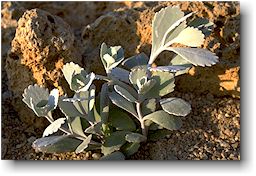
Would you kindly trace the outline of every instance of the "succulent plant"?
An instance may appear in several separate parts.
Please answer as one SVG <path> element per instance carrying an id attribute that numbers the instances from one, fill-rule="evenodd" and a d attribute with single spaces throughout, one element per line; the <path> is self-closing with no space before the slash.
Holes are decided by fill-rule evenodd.
<path id="1" fill-rule="evenodd" d="M 24 90 L 23 99 L 27 106 L 33 110 L 37 116 L 46 118 L 51 123 L 44 131 L 42 138 L 36 140 L 32 146 L 37 151 L 51 153 L 73 151 L 79 153 L 85 150 L 100 150 L 103 155 L 102 160 L 116 160 L 123 159 L 137 152 L 142 142 L 146 142 L 150 138 L 155 139 L 161 136 L 165 136 L 171 130 L 178 130 L 182 125 L 181 117 L 187 116 L 191 110 L 190 104 L 183 99 L 169 96 L 174 91 L 175 83 L 175 77 L 185 73 L 193 66 L 210 66 L 218 63 L 218 57 L 206 49 L 194 48 L 202 45 L 204 41 L 204 34 L 210 31 L 210 23 L 203 20 L 194 20 L 187 26 L 186 21 L 193 13 L 185 14 L 177 7 L 166 7 L 157 12 L 153 20 L 152 48 L 150 57 L 143 53 L 124 59 L 124 51 L 121 46 L 108 47 L 104 42 L 101 46 L 100 57 L 107 76 L 98 75 L 92 72 L 88 73 L 80 66 L 72 62 L 64 65 L 62 71 L 65 78 L 68 83 L 70 88 L 74 93 L 72 97 L 65 95 L 59 96 L 58 90 L 54 89 L 50 92 L 46 89 L 38 85 L 31 85 Z M 153 67 L 152 65 L 162 51 L 169 51 L 177 54 L 172 58 L 170 58 L 170 65 Z M 100 89 L 100 93 L 96 96 L 96 87 L 93 83 L 94 80 L 103 80 L 105 82 Z M 52 112 L 58 107 L 64 115 L 56 119 L 52 117 Z M 175 43 L 178 43 L 189 47 L 170 47 Z M 53 135 L 59 130 L 63 131 L 64 135 Z"/>

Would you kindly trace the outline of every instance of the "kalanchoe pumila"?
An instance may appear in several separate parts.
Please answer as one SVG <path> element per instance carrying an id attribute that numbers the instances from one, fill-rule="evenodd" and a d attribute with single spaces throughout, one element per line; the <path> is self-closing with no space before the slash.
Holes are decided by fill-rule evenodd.
<path id="1" fill-rule="evenodd" d="M 174 91 L 174 80 L 176 76 L 186 73 L 193 66 L 210 66 L 218 63 L 218 57 L 206 49 L 196 48 L 202 45 L 204 41 L 204 33 L 209 33 L 212 23 L 201 20 L 195 20 L 187 25 L 186 21 L 193 13 L 185 15 L 178 7 L 166 7 L 157 12 L 153 20 L 152 48 L 150 57 L 143 53 L 124 59 L 124 51 L 121 46 L 114 46 L 108 47 L 104 42 L 101 46 L 100 57 L 107 76 L 98 75 L 92 72 L 88 73 L 80 66 L 72 62 L 64 65 L 62 71 L 65 78 L 74 94 L 71 98 L 66 95 L 59 96 L 58 90 L 54 89 L 50 92 L 46 89 L 36 84 L 30 86 L 24 90 L 23 99 L 27 106 L 33 110 L 37 116 L 47 118 L 50 124 L 44 131 L 42 138 L 36 140 L 32 146 L 37 151 L 49 153 L 54 153 L 72 151 L 78 153 L 88 150 L 100 149 L 103 156 L 100 160 L 119 159 L 123 159 L 137 152 L 141 142 L 145 142 L 148 139 L 166 134 L 167 130 L 176 130 L 180 128 L 182 124 L 181 117 L 187 116 L 191 110 L 190 104 L 182 99 L 177 97 L 161 98 Z M 170 61 L 170 65 L 153 67 L 152 65 L 162 51 L 169 51 L 177 54 Z M 56 119 L 52 117 L 52 111 L 59 108 L 64 115 Z M 93 80 L 101 80 L 105 81 L 101 88 L 97 87 L 93 84 Z M 171 47 L 175 43 L 178 43 L 189 47 Z M 53 135 L 59 130 L 65 133 L 62 135 Z M 100 93 L 96 96 L 96 89 L 100 89 Z"/>

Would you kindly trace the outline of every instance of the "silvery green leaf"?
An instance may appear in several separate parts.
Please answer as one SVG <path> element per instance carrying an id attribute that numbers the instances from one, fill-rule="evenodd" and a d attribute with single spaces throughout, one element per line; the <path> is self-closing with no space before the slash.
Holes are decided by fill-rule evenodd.
<path id="1" fill-rule="evenodd" d="M 193 66 L 191 63 L 184 59 L 179 55 L 177 55 L 170 61 L 170 65 L 178 66 L 182 66 L 187 68 L 186 69 L 178 71 L 175 73 L 175 76 L 178 76 L 183 74 L 188 73 L 189 69 Z"/>
<path id="2" fill-rule="evenodd" d="M 144 67 L 137 67 L 133 69 L 132 69 L 129 75 L 129 79 L 131 83 L 135 88 L 135 89 L 139 90 L 139 88 L 137 84 L 139 79 L 140 81 L 143 78 L 147 78 L 147 69 Z"/>
<path id="3" fill-rule="evenodd" d="M 123 144 L 124 145 L 126 143 L 125 136 L 128 132 L 122 131 L 117 131 L 112 133 L 111 134 L 111 135 L 106 137 L 105 140 L 104 144 L 101 146 L 101 150 L 104 155 L 105 156 L 110 154 L 114 152 L 119 150 Z"/>
<path id="4" fill-rule="evenodd" d="M 171 35 L 170 33 L 175 31 L 176 34 L 180 31 L 176 32 L 174 29 L 187 19 L 189 17 L 193 14 L 191 13 L 184 16 L 184 13 L 179 9 L 180 8 L 176 6 L 174 7 L 167 7 L 162 9 L 154 15 L 153 24 L 152 47 L 150 59 L 148 63 L 152 64 L 156 58 L 164 49 L 166 47 L 170 45 L 168 41 L 166 44 L 167 37 Z"/>
<path id="5" fill-rule="evenodd" d="M 125 144 L 122 148 L 122 152 L 126 155 L 124 156 L 128 156 L 128 157 L 134 154 L 139 150 L 140 144 L 141 143 L 127 143 L 129 144 Z"/>
<path id="6" fill-rule="evenodd" d="M 188 25 L 197 28 L 203 32 L 206 37 L 210 35 L 213 30 L 214 24 L 215 23 L 210 22 L 208 19 L 204 18 L 195 18 L 195 19 L 191 21 Z"/>
<path id="7" fill-rule="evenodd" d="M 95 124 L 94 124 L 85 129 L 84 133 L 85 131 L 85 133 L 94 134 L 101 134 L 102 132 L 101 131 L 102 123 L 100 122 Z"/>
<path id="8" fill-rule="evenodd" d="M 22 101 L 27 104 L 27 106 L 31 109 L 39 116 L 44 116 L 46 115 L 48 110 L 46 108 L 46 114 L 42 113 L 36 111 L 35 108 L 38 103 L 42 103 L 43 100 L 44 106 L 48 103 L 49 93 L 48 89 L 45 88 L 36 84 L 35 85 L 31 85 L 27 87 L 22 95 L 23 97 Z"/>
<path id="9" fill-rule="evenodd" d="M 118 85 L 114 85 L 114 90 L 120 95 L 126 99 L 131 102 L 136 102 L 136 98 L 132 96 L 129 92 L 130 91 L 128 91 L 120 86 Z"/>
<path id="10" fill-rule="evenodd" d="M 191 67 L 192 66 L 191 62 L 190 62 L 186 60 L 182 57 L 179 55 L 177 55 L 173 58 L 172 59 L 170 62 L 170 66 L 171 65 L 177 66 L 175 65 L 183 66 L 187 66 Z"/>
<path id="11" fill-rule="evenodd" d="M 104 56 L 103 54 L 103 58 L 106 64 L 107 69 L 108 68 L 114 63 L 115 63 L 115 59 L 111 56 L 109 54 L 105 54 Z"/>
<path id="12" fill-rule="evenodd" d="M 98 115 L 96 114 L 94 114 L 95 100 L 95 95 L 96 87 L 97 86 L 93 85 L 90 87 L 89 94 L 88 109 L 88 113 L 87 120 L 90 122 L 94 123 L 95 121 L 96 120 L 94 115 Z"/>
<path id="13" fill-rule="evenodd" d="M 176 72 L 185 70 L 187 67 L 179 65 L 171 65 L 169 66 L 164 66 L 150 67 L 149 70 L 152 71 L 169 72 L 176 73 Z"/>
<path id="14" fill-rule="evenodd" d="M 146 141 L 148 139 L 146 137 L 138 133 L 129 133 L 125 135 L 125 140 L 129 142 L 133 142 L 138 143 Z"/>
<path id="15" fill-rule="evenodd" d="M 129 69 L 131 69 L 135 67 L 135 66 L 139 66 L 144 65 L 146 66 L 149 60 L 148 56 L 145 53 L 141 53 L 139 54 L 126 59 L 122 62 L 122 65 Z"/>
<path id="16" fill-rule="evenodd" d="M 164 45 L 167 46 L 169 46 L 174 43 L 173 40 L 174 39 L 179 35 L 181 31 L 183 31 L 186 27 L 186 21 L 185 21 L 180 24 L 170 32 L 167 34 Z"/>
<path id="17" fill-rule="evenodd" d="M 92 135 L 90 135 L 76 148 L 75 153 L 77 154 L 83 152 L 88 146 L 91 141 L 92 137 Z"/>
<path id="18" fill-rule="evenodd" d="M 72 118 L 71 122 L 70 126 L 71 124 L 72 132 L 81 136 L 86 137 L 86 136 L 83 131 L 81 123 L 81 121 L 80 117 L 76 117 Z"/>
<path id="19" fill-rule="evenodd" d="M 83 68 L 82 68 L 77 64 L 75 64 L 72 62 L 68 63 L 67 63 L 63 66 L 62 71 L 64 76 L 70 87 L 71 87 L 71 86 L 73 75 L 79 74 L 83 71 L 85 72 Z"/>
<path id="20" fill-rule="evenodd" d="M 110 112 L 109 121 L 109 122 L 111 125 L 112 126 L 118 130 L 128 131 L 132 131 L 136 130 L 136 126 L 134 122 L 131 118 L 127 113 L 123 112 L 123 110 L 116 108 L 112 108 Z"/>
<path id="21" fill-rule="evenodd" d="M 180 128 L 182 124 L 182 122 L 180 118 L 169 114 L 166 112 L 162 110 L 158 110 L 160 111 L 157 111 L 148 115 L 143 118 L 145 120 L 150 120 L 159 125 L 167 129 L 172 130 L 176 130 Z"/>
<path id="22" fill-rule="evenodd" d="M 58 119 L 53 122 L 45 129 L 43 133 L 43 137 L 47 136 L 54 133 L 58 131 L 58 130 L 61 126 L 61 125 L 65 123 L 66 118 L 60 118 Z"/>
<path id="23" fill-rule="evenodd" d="M 79 99 L 82 101 L 74 101 L 73 104 L 77 110 L 80 114 L 87 115 L 89 111 L 88 108 L 89 101 L 90 91 L 80 91 L 82 92 L 75 93 L 74 97 L 72 98 L 75 99 Z"/>
<path id="24" fill-rule="evenodd" d="M 112 69 L 110 75 L 116 78 L 121 81 L 125 82 L 126 83 L 130 83 L 129 80 L 129 72 L 127 70 L 117 67 L 116 67 Z"/>
<path id="25" fill-rule="evenodd" d="M 149 92 L 150 92 L 151 88 L 153 88 L 156 83 L 156 80 L 152 79 L 153 80 L 149 80 L 144 84 L 142 85 L 138 92 L 139 94 L 143 95 Z"/>
<path id="26" fill-rule="evenodd" d="M 183 58 L 191 63 L 196 66 L 198 65 L 201 66 L 210 66 L 216 64 L 218 61 L 218 56 L 217 56 L 213 53 L 205 49 L 199 48 L 184 48 L 174 47 L 170 47 L 166 50 L 172 51 L 179 55 Z"/>
<path id="27" fill-rule="evenodd" d="M 141 106 L 141 108 L 143 116 L 147 115 L 153 112 L 155 112 L 156 108 L 156 99 L 149 99 L 145 101 L 144 101 Z"/>
<path id="28" fill-rule="evenodd" d="M 71 83 L 71 90 L 74 90 L 76 92 L 87 91 L 91 85 L 96 76 L 95 75 L 93 72 L 87 75 L 79 74 L 73 75 Z"/>
<path id="29" fill-rule="evenodd" d="M 179 34 L 176 38 L 172 40 L 174 44 L 175 43 L 179 43 L 188 46 L 193 47 L 197 47 L 202 45 L 204 41 L 204 35 L 201 31 L 196 28 L 191 27 L 187 27 L 179 33 Z"/>
<path id="30" fill-rule="evenodd" d="M 106 72 L 108 72 L 108 73 L 119 64 L 121 63 L 124 58 L 124 51 L 122 47 L 121 46 L 117 46 L 109 47 L 109 49 L 105 43 L 104 42 L 101 46 L 101 50 L 100 54 L 102 62 L 105 68 Z"/>
<path id="31" fill-rule="evenodd" d="M 125 157 L 123 153 L 119 151 L 115 151 L 117 152 L 114 152 L 108 155 L 102 157 L 100 160 L 125 160 Z"/>
<path id="32" fill-rule="evenodd" d="M 75 151 L 76 148 L 80 145 L 81 141 L 68 135 L 64 136 L 53 136 L 40 138 L 33 142 L 32 146 L 35 150 L 36 152 L 51 153 L 57 153 L 70 152 Z"/>
<path id="33" fill-rule="evenodd" d="M 160 100 L 160 105 L 162 106 L 163 110 L 169 113 L 170 114 L 178 116 L 186 116 L 190 113 L 191 109 L 191 105 L 187 102 L 180 98 L 176 98 L 175 97 L 171 98 L 167 98 Z"/>
<path id="34" fill-rule="evenodd" d="M 138 117 L 138 116 L 133 103 L 131 102 L 130 102 L 117 93 L 113 91 L 114 92 L 109 93 L 109 97 L 112 102 L 112 103 L 121 108 L 125 110 L 130 113 L 136 117 Z"/>
<path id="35" fill-rule="evenodd" d="M 50 111 L 56 109 L 56 108 L 58 104 L 59 94 L 59 90 L 57 89 L 53 89 L 50 93 L 48 100 L 49 110 Z"/>
<path id="36" fill-rule="evenodd" d="M 155 53 L 162 45 L 163 42 L 161 41 L 165 40 L 164 36 L 168 34 L 165 33 L 172 27 L 172 25 L 184 16 L 184 14 L 177 6 L 173 7 L 170 6 L 170 7 L 163 8 L 158 12 L 155 13 L 152 24 L 152 52 L 150 53 Z"/>
<path id="37" fill-rule="evenodd" d="M 93 115 L 96 123 L 101 122 L 101 117 L 99 113 L 98 114 L 97 110 L 95 105 L 93 108 Z"/>
<path id="38" fill-rule="evenodd" d="M 59 101 L 58 105 L 63 114 L 65 114 L 66 117 L 70 117 L 83 116 L 77 109 L 74 105 L 72 101 L 62 101 L 65 100 L 69 99 L 65 96 L 61 96 L 59 99 Z"/>
<path id="39" fill-rule="evenodd" d="M 149 92 L 144 95 L 144 98 L 148 99 L 152 98 L 156 98 L 167 95 L 173 91 L 175 86 L 174 81 L 174 75 L 172 73 L 166 72 L 155 71 L 153 72 L 152 73 L 152 77 L 149 79 L 153 79 L 157 81 L 156 82 L 154 86 Z"/>
<path id="40" fill-rule="evenodd" d="M 106 44 L 104 43 L 102 43 L 100 51 L 100 57 L 105 69 L 107 68 L 107 65 L 105 61 L 103 56 L 108 53 L 108 48 Z"/>
<path id="41" fill-rule="evenodd" d="M 100 114 L 102 123 L 106 123 L 108 119 L 109 111 L 109 101 L 108 94 L 109 90 L 108 92 L 108 87 L 107 83 L 104 83 L 102 86 L 100 94 Z"/>

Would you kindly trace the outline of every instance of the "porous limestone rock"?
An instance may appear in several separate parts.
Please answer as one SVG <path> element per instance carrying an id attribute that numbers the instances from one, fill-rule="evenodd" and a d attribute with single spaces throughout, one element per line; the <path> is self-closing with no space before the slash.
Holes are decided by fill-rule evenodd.
<path id="1" fill-rule="evenodd" d="M 55 87 L 59 89 L 62 94 L 64 89 L 67 90 L 68 88 L 67 84 L 66 84 L 61 71 L 62 66 L 67 62 L 73 61 L 81 65 L 81 55 L 77 52 L 73 46 L 74 40 L 74 35 L 69 25 L 59 17 L 52 15 L 45 11 L 38 9 L 33 9 L 25 12 L 19 20 L 15 35 L 11 45 L 12 46 L 8 54 L 5 66 L 8 78 L 9 88 L 14 93 L 13 104 L 19 115 L 22 121 L 31 124 L 36 122 L 36 126 L 40 126 L 40 120 L 35 120 L 34 115 L 25 105 L 21 100 L 24 89 L 30 85 L 36 83 L 51 89 Z"/>

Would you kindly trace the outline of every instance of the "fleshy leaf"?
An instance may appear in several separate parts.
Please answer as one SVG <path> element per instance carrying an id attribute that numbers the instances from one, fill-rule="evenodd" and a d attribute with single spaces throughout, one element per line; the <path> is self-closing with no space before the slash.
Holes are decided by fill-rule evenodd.
<path id="1" fill-rule="evenodd" d="M 179 55 L 184 59 L 188 61 L 194 65 L 197 66 L 197 65 L 202 66 L 210 66 L 216 64 L 218 61 L 218 56 L 217 56 L 213 53 L 205 49 L 199 48 L 185 48 L 173 47 L 169 47 L 168 50 L 171 51 L 172 51 Z"/>
<path id="2" fill-rule="evenodd" d="M 76 148 L 75 153 L 77 154 L 83 152 L 88 146 L 91 141 L 92 137 L 92 135 L 90 135 Z"/>
<path id="3" fill-rule="evenodd" d="M 169 33 L 167 35 L 165 41 L 165 46 L 169 46 L 174 43 L 173 40 L 174 39 L 179 35 L 181 31 L 183 31 L 186 27 L 186 21 L 185 21 L 180 24 Z"/>
<path id="4" fill-rule="evenodd" d="M 143 116 L 147 115 L 153 112 L 155 112 L 156 108 L 156 100 L 154 99 L 150 99 L 148 100 L 147 100 L 143 102 L 141 107 Z"/>
<path id="5" fill-rule="evenodd" d="M 104 68 L 107 68 L 107 65 L 105 61 L 103 56 L 108 53 L 108 48 L 106 44 L 107 43 L 102 43 L 100 51 L 100 57 L 102 62 L 104 66 Z"/>
<path id="6" fill-rule="evenodd" d="M 48 100 L 49 110 L 57 109 L 56 108 L 58 103 L 59 95 L 59 90 L 57 89 L 53 89 L 50 93 Z"/>
<path id="7" fill-rule="evenodd" d="M 164 36 L 168 34 L 165 33 L 172 27 L 172 25 L 185 15 L 184 14 L 180 9 L 178 9 L 180 8 L 176 6 L 174 7 L 169 7 L 163 8 L 158 12 L 155 15 L 153 19 L 152 26 L 152 53 L 155 53 L 161 46 L 163 42 L 161 41 L 165 40 Z"/>
<path id="8" fill-rule="evenodd" d="M 153 88 L 156 83 L 156 80 L 152 79 L 153 80 L 149 80 L 144 84 L 142 85 L 138 92 L 139 94 L 143 95 L 147 93 Z"/>
<path id="9" fill-rule="evenodd" d="M 117 131 L 111 134 L 111 135 L 106 137 L 105 140 L 105 141 L 101 148 L 102 152 L 104 155 L 108 155 L 115 151 L 118 151 L 121 147 L 121 146 L 125 144 L 126 140 L 125 139 L 125 135 L 128 133 L 124 131 Z"/>
<path id="10" fill-rule="evenodd" d="M 67 135 L 65 136 L 53 136 L 40 138 L 33 142 L 32 146 L 35 150 L 36 152 L 51 153 L 57 153 L 70 152 L 75 151 L 76 148 L 80 145 L 81 141 L 77 139 Z"/>
<path id="11" fill-rule="evenodd" d="M 185 116 L 189 114 L 191 110 L 191 105 L 187 102 L 180 98 L 168 98 L 160 100 L 160 105 L 162 106 L 163 110 L 169 113 L 170 114 L 178 116 Z"/>
<path id="12" fill-rule="evenodd" d="M 147 99 L 153 98 L 157 98 L 163 96 L 164 96 L 172 92 L 173 91 L 175 86 L 174 81 L 174 75 L 172 73 L 166 72 L 165 72 L 156 71 L 152 72 L 152 77 L 150 78 L 156 80 L 156 83 L 152 89 L 147 93 L 143 96 Z"/>
<path id="13" fill-rule="evenodd" d="M 94 114 L 95 100 L 95 95 L 96 87 L 97 86 L 93 85 L 90 87 L 89 94 L 88 109 L 88 113 L 87 120 L 90 122 L 94 123 L 96 119 L 95 120 L 95 115 L 99 115 L 97 114 Z M 97 111 L 95 112 L 97 113 Z"/>
<path id="14" fill-rule="evenodd" d="M 131 83 L 138 91 L 139 89 L 139 88 L 137 84 L 138 82 L 138 80 L 140 80 L 145 77 L 146 79 L 147 77 L 147 71 L 145 67 L 137 67 L 133 69 L 132 69 L 129 75 L 129 79 Z"/>
<path id="15" fill-rule="evenodd" d="M 31 85 L 27 87 L 22 95 L 23 97 L 22 101 L 27 104 L 27 106 L 35 112 L 37 116 L 46 116 L 48 112 L 48 107 L 43 109 L 40 109 L 47 105 L 49 96 L 49 92 L 48 89 L 45 88 L 36 84 L 35 85 Z M 39 108 L 36 108 L 39 103 Z M 42 105 L 40 108 L 40 103 Z"/>
<path id="16" fill-rule="evenodd" d="M 127 135 L 126 133 L 125 140 L 129 142 L 133 142 L 138 143 L 146 141 L 148 139 L 146 137 L 138 133 L 128 133 Z"/>
<path id="17" fill-rule="evenodd" d="M 188 25 L 197 28 L 203 32 L 206 37 L 210 35 L 213 30 L 214 24 L 215 23 L 210 22 L 208 19 L 204 18 L 195 18 L 195 19 L 191 21 Z"/>
<path id="18" fill-rule="evenodd" d="M 131 102 L 135 102 L 137 100 L 129 93 L 130 92 L 120 86 L 118 85 L 114 85 L 114 90 L 119 94 L 126 99 Z"/>
<path id="19" fill-rule="evenodd" d="M 188 14 L 184 16 L 184 13 L 179 9 L 180 8 L 176 6 L 174 7 L 167 7 L 162 9 L 154 15 L 153 23 L 152 48 L 150 58 L 148 64 L 152 64 L 156 58 L 164 49 L 166 47 L 170 45 L 168 41 L 169 40 L 171 40 L 171 33 L 174 32 L 175 34 L 174 36 L 178 34 L 180 30 L 183 26 L 179 23 L 183 23 L 186 19 L 192 15 L 192 13 Z M 175 28 L 179 28 L 176 31 Z"/>
<path id="20" fill-rule="evenodd" d="M 188 46 L 193 47 L 197 47 L 202 45 L 204 41 L 204 34 L 199 30 L 195 28 L 191 27 L 188 27 L 186 28 L 180 32 L 178 36 L 173 40 L 173 43 L 178 43 Z"/>
<path id="21" fill-rule="evenodd" d="M 186 69 L 178 71 L 175 73 L 175 76 L 178 76 L 183 74 L 188 73 L 189 69 L 193 66 L 191 63 L 184 59 L 179 55 L 177 55 L 170 61 L 170 65 L 177 66 L 187 67 L 186 68 Z"/>
<path id="22" fill-rule="evenodd" d="M 131 69 L 135 67 L 135 66 L 139 66 L 144 65 L 146 66 L 149 60 L 148 56 L 144 53 L 140 53 L 140 54 L 133 56 L 129 58 L 128 58 L 122 62 L 122 65 L 129 69 Z"/>
<path id="23" fill-rule="evenodd" d="M 114 68 L 123 61 L 124 57 L 124 51 L 122 47 L 121 46 L 117 46 L 109 47 L 109 49 L 105 43 L 104 42 L 101 46 L 101 50 L 100 55 L 101 59 L 107 73 L 110 73 L 113 68 Z"/>
<path id="24" fill-rule="evenodd" d="M 138 116 L 135 109 L 134 104 L 131 102 L 130 102 L 117 93 L 113 91 L 114 92 L 109 93 L 109 97 L 112 102 L 112 103 L 121 108 L 125 110 L 130 113 L 136 117 Z"/>
<path id="25" fill-rule="evenodd" d="M 110 75 L 113 76 L 119 80 L 124 82 L 126 83 L 130 83 L 129 78 L 129 72 L 127 70 L 117 67 L 116 67 L 112 69 Z"/>
<path id="26" fill-rule="evenodd" d="M 125 157 L 123 153 L 119 151 L 115 151 L 117 152 L 114 152 L 108 155 L 102 157 L 100 160 L 125 160 Z"/>
<path id="27" fill-rule="evenodd" d="M 109 104 L 108 91 L 108 87 L 107 83 L 104 83 L 102 86 L 100 94 L 100 114 L 102 123 L 106 123 L 108 119 L 109 111 Z"/>
<path id="28" fill-rule="evenodd" d="M 68 100 L 68 98 L 64 96 L 61 96 L 59 99 L 58 107 L 59 107 L 63 114 L 65 114 L 65 116 L 70 117 L 83 116 L 77 109 L 74 105 L 72 101 L 65 101 L 63 100 Z"/>
<path id="29" fill-rule="evenodd" d="M 58 131 L 58 130 L 61 126 L 61 125 L 65 123 L 66 118 L 60 118 L 56 120 L 52 123 L 45 129 L 43 133 L 43 137 L 50 135 Z"/>
<path id="30" fill-rule="evenodd" d="M 86 75 L 86 73 L 83 68 L 82 68 L 77 64 L 75 64 L 73 62 L 67 63 L 63 66 L 62 71 L 64 76 L 70 87 L 71 87 L 72 79 L 74 75 L 79 74 L 83 71 L 84 71 Z"/>
<path id="31" fill-rule="evenodd" d="M 93 72 L 92 73 L 85 75 L 81 74 L 77 74 L 72 77 L 71 86 L 71 90 L 73 90 L 78 93 L 79 92 L 83 91 L 87 91 L 91 85 L 96 76 L 95 75 Z"/>
<path id="32" fill-rule="evenodd" d="M 107 66 L 108 69 L 110 66 L 111 65 L 115 62 L 115 59 L 111 56 L 109 54 L 105 54 L 103 57 L 104 60 Z"/>
<path id="33" fill-rule="evenodd" d="M 74 99 L 76 99 L 75 103 L 74 101 L 73 103 L 76 108 L 80 113 L 84 115 L 88 114 L 89 110 L 88 111 L 89 98 L 90 94 L 89 91 L 82 91 L 77 93 L 76 93 L 73 98 Z"/>
<path id="34" fill-rule="evenodd" d="M 81 136 L 86 137 L 86 136 L 83 131 L 80 117 L 71 118 L 74 120 L 71 120 L 71 126 L 73 133 L 77 134 Z"/>
<path id="35" fill-rule="evenodd" d="M 122 148 L 122 151 L 125 155 L 129 157 L 130 156 L 134 154 L 139 150 L 140 144 L 141 143 L 127 143 L 129 144 L 125 144 Z"/>
<path id="36" fill-rule="evenodd" d="M 160 111 L 157 111 L 148 115 L 143 118 L 145 120 L 150 120 L 159 125 L 167 129 L 172 130 L 176 130 L 180 128 L 182 123 L 181 119 L 178 117 L 171 115 L 166 112 L 162 110 L 158 110 Z"/>
<path id="37" fill-rule="evenodd" d="M 113 126 L 117 130 L 132 131 L 136 130 L 136 126 L 134 122 L 128 114 L 117 108 L 112 108 L 110 112 L 109 121 L 112 127 Z"/>
<path id="38" fill-rule="evenodd" d="M 84 133 L 85 131 L 85 133 L 94 134 L 101 134 L 101 130 L 102 124 L 101 122 L 94 124 L 85 129 Z"/>

